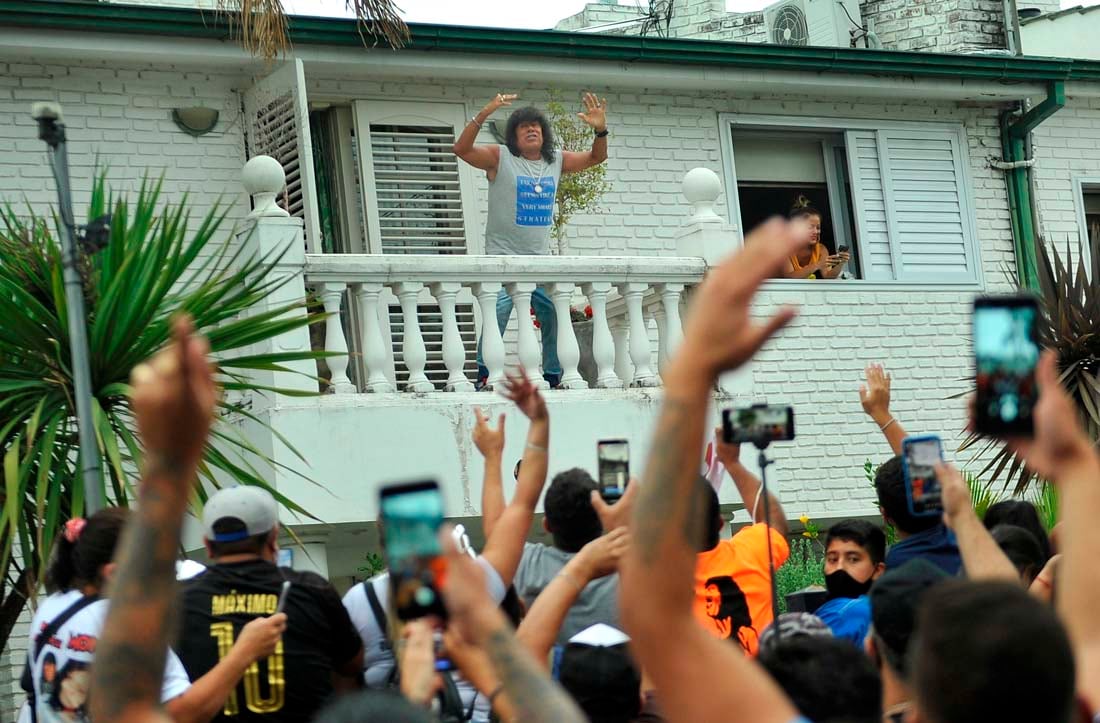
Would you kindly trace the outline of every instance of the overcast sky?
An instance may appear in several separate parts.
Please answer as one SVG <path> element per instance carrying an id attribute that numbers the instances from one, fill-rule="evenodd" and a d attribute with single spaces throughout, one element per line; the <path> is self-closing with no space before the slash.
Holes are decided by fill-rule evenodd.
<path id="1" fill-rule="evenodd" d="M 551 28 L 560 20 L 582 10 L 587 0 L 543 0 L 539 2 L 524 2 L 516 0 L 396 0 L 396 4 L 403 10 L 406 20 L 413 22 L 529 28 Z M 291 13 L 316 15 L 346 15 L 345 0 L 283 0 Z M 731 12 L 758 10 L 776 1 L 774 0 L 727 0 L 727 10 Z M 1062 0 L 1062 7 L 1100 4 L 1100 0 Z M 619 4 L 636 6 L 646 0 L 619 0 Z"/>

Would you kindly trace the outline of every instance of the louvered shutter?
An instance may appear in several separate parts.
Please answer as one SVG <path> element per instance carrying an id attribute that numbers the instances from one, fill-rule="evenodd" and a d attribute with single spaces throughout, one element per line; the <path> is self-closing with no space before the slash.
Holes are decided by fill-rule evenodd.
<path id="1" fill-rule="evenodd" d="M 464 123 L 464 107 L 458 104 L 355 102 L 356 140 L 368 247 L 373 253 L 392 254 L 439 255 L 478 253 L 482 247 L 473 195 L 473 178 L 469 166 L 457 160 L 451 149 Z M 442 360 L 443 317 L 436 302 L 426 292 L 418 308 L 418 318 L 427 353 L 426 376 L 441 390 L 449 374 Z M 477 337 L 472 296 L 464 290 L 456 306 L 459 330 L 466 352 L 466 375 L 475 380 Z M 402 390 L 409 376 L 403 365 L 402 337 L 404 323 L 400 305 L 390 296 L 388 326 L 392 343 L 394 367 L 393 380 Z"/>
<path id="2" fill-rule="evenodd" d="M 278 199 L 292 216 L 303 219 L 307 251 L 319 254 L 322 246 L 316 193 L 307 101 L 303 65 L 299 59 L 293 59 L 271 74 L 255 83 L 244 95 L 249 156 L 268 155 L 278 160 L 286 172 L 287 184 L 285 194 Z"/>
<path id="3" fill-rule="evenodd" d="M 858 234 L 865 278 L 872 280 L 922 281 L 944 283 L 972 282 L 978 278 L 973 212 L 965 182 L 968 159 L 958 129 L 929 125 L 887 126 L 881 129 L 848 131 L 846 135 Z"/>

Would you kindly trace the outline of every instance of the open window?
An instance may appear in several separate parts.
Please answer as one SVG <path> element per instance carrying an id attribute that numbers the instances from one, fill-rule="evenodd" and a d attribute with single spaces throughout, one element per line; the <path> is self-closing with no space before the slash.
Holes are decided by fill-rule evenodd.
<path id="1" fill-rule="evenodd" d="M 880 282 L 892 281 L 946 284 L 975 284 L 981 279 L 968 172 L 969 163 L 963 127 L 955 124 L 723 114 L 722 121 L 730 218 L 744 231 L 770 215 L 788 212 L 794 200 L 803 194 L 823 215 L 822 242 L 832 253 L 845 244 L 853 255 L 843 278 Z"/>

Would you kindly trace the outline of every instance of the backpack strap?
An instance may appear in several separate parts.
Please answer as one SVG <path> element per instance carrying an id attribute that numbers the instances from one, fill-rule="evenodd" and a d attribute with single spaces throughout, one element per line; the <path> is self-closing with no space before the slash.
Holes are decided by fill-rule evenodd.
<path id="1" fill-rule="evenodd" d="M 38 658 L 48 642 L 60 629 L 71 618 L 86 607 L 100 599 L 98 595 L 87 595 L 75 601 L 48 624 L 42 630 L 35 639 L 33 651 L 29 650 L 22 674 L 20 684 L 27 696 L 32 722 L 37 723 L 36 695 L 33 680 L 33 664 Z"/>
<path id="2" fill-rule="evenodd" d="M 388 651 L 392 650 L 392 643 L 390 639 L 389 632 L 388 618 L 386 614 L 374 587 L 372 578 L 363 582 L 364 590 L 370 607 L 377 623 L 383 636 L 383 642 L 382 649 Z"/>

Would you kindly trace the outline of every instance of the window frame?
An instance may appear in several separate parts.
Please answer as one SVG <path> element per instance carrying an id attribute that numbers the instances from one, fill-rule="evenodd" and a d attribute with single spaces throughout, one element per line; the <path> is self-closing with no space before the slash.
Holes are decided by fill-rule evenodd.
<path id="1" fill-rule="evenodd" d="M 908 279 L 868 280 L 862 264 L 866 254 L 859 238 L 859 225 L 853 218 L 861 278 L 825 284 L 819 280 L 773 279 L 768 282 L 786 287 L 857 291 L 894 290 L 983 290 L 985 286 L 981 241 L 977 229 L 969 147 L 964 123 L 949 121 L 907 121 L 811 116 L 747 114 L 728 112 L 718 114 L 719 137 L 728 218 L 736 233 L 739 244 L 743 243 L 745 230 L 741 219 L 733 139 L 735 131 L 776 131 L 837 133 L 847 135 L 848 131 L 873 131 L 881 138 L 881 132 L 895 130 L 934 130 L 950 132 L 958 156 L 959 188 L 969 253 L 974 263 L 974 278 L 961 281 L 929 281 Z M 852 208 L 857 216 L 861 214 L 862 198 L 858 193 L 852 196 Z M 852 179 L 852 148 L 846 144 L 847 176 Z M 840 191 L 830 184 L 828 190 L 831 200 L 840 200 Z M 892 241 L 891 262 L 896 266 L 900 261 L 896 247 Z M 1079 195 L 1082 210 L 1084 198 Z M 890 224 L 896 220 L 888 217 Z"/>
<path id="2" fill-rule="evenodd" d="M 1086 253 L 1090 253 L 1090 243 L 1088 233 L 1087 215 L 1085 205 L 1085 193 L 1100 193 L 1100 175 L 1074 174 L 1071 179 L 1080 248 L 1084 249 Z M 1092 269 L 1092 264 L 1088 262 L 1085 266 L 1087 276 L 1091 281 Z"/>

